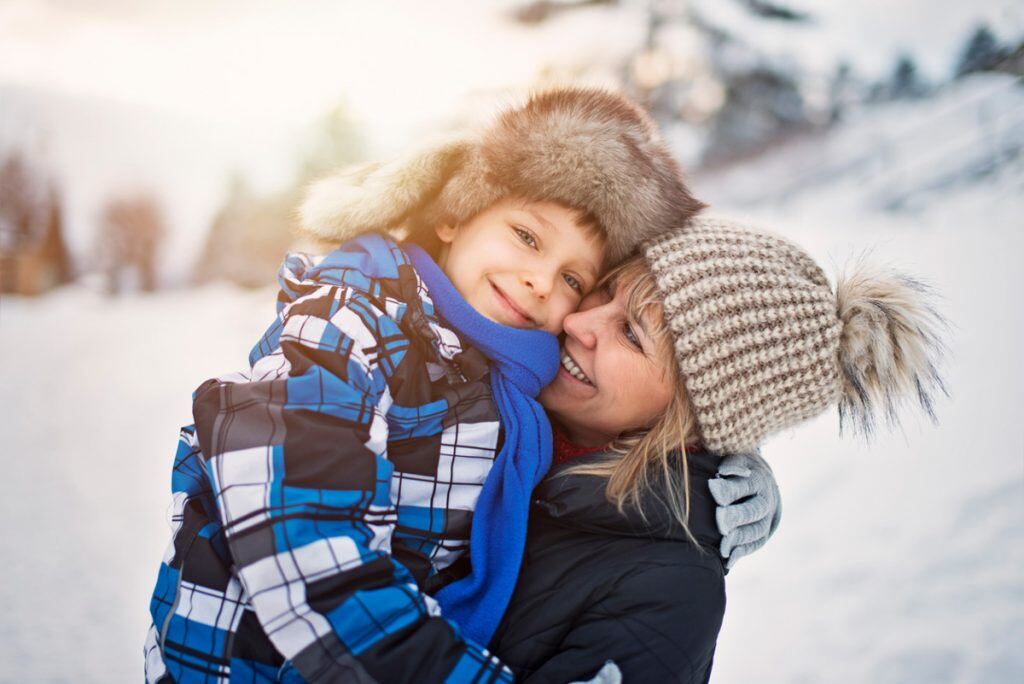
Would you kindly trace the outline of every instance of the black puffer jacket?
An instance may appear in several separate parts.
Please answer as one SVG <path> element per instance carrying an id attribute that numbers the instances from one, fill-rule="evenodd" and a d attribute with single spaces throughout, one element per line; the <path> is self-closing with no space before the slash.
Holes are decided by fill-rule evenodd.
<path id="1" fill-rule="evenodd" d="M 591 678 L 607 660 L 614 660 L 622 671 L 624 684 L 644 682 L 705 682 L 709 679 L 715 647 L 725 608 L 724 571 L 718 552 L 720 537 L 715 524 L 715 504 L 706 485 L 717 469 L 718 458 L 701 453 L 688 455 L 691 489 L 690 527 L 701 547 L 692 544 L 656 492 L 646 498 L 647 523 L 634 511 L 622 516 L 604 496 L 605 479 L 580 475 L 558 475 L 569 463 L 553 470 L 535 491 L 526 552 L 517 587 L 504 618 L 491 643 L 491 649 L 525 681 L 562 683 Z"/>

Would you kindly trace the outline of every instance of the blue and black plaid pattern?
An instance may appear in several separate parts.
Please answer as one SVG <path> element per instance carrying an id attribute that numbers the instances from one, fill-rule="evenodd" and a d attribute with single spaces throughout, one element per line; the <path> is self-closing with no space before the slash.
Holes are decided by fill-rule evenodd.
<path id="1" fill-rule="evenodd" d="M 511 681 L 511 673 L 483 648 L 462 638 L 428 594 L 464 575 L 473 509 L 497 451 L 500 425 L 488 382 L 486 359 L 439 319 L 424 285 L 396 244 L 379 236 L 365 236 L 322 258 L 290 254 L 282 267 L 278 317 L 252 351 L 249 371 L 208 380 L 194 392 L 194 425 L 182 429 L 172 475 L 172 540 L 163 559 L 151 603 L 153 623 L 146 645 L 147 681 Z"/>

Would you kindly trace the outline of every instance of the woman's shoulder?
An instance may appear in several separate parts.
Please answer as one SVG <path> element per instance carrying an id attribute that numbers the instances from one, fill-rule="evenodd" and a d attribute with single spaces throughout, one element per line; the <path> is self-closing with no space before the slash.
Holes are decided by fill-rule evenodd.
<path id="1" fill-rule="evenodd" d="M 660 541 L 684 542 L 698 550 L 714 551 L 710 557 L 717 562 L 721 538 L 715 518 L 716 504 L 708 486 L 708 480 L 716 476 L 718 460 L 716 456 L 702 452 L 686 453 L 687 476 L 684 483 L 681 468 L 676 474 L 675 487 L 669 487 L 656 478 L 652 478 L 650 487 L 644 492 L 638 506 L 627 506 L 620 511 L 605 495 L 606 479 L 601 476 L 573 472 L 577 466 L 586 466 L 588 462 L 609 458 L 607 453 L 589 455 L 555 468 L 535 491 L 535 507 L 544 520 L 559 526 L 585 532 Z M 688 534 L 675 517 L 672 503 L 669 499 L 674 496 L 682 497 L 688 505 Z M 682 466 L 682 453 L 672 456 L 675 462 Z M 691 536 L 697 540 L 699 547 L 693 545 Z"/>

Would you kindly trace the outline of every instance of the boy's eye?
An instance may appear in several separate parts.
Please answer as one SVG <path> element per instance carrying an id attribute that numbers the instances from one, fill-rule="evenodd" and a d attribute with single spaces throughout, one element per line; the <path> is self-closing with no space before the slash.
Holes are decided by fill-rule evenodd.
<path id="1" fill-rule="evenodd" d="M 570 274 L 564 274 L 563 277 L 566 282 L 573 290 L 579 294 L 583 294 L 583 285 L 577 278 Z"/>
<path id="2" fill-rule="evenodd" d="M 623 333 L 629 343 L 638 349 L 642 351 L 642 345 L 639 339 L 633 330 L 631 325 L 628 322 L 623 325 Z"/>
<path id="3" fill-rule="evenodd" d="M 537 245 L 535 237 L 528 231 L 517 226 L 513 226 L 513 228 L 520 240 L 530 247 L 536 249 Z"/>

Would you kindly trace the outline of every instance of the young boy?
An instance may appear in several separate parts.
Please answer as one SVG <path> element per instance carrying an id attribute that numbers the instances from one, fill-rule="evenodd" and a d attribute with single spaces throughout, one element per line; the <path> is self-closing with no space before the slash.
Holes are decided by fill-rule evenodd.
<path id="1" fill-rule="evenodd" d="M 147 681 L 511 681 L 511 673 L 484 649 L 506 606 L 521 562 L 530 492 L 550 466 L 551 431 L 534 397 L 558 369 L 557 333 L 606 265 L 620 259 L 638 243 L 685 221 L 700 209 L 647 116 L 621 97 L 601 91 L 573 89 L 540 94 L 478 134 L 447 141 L 399 162 L 363 168 L 316 184 L 302 209 L 303 225 L 314 235 L 348 243 L 322 258 L 290 254 L 281 269 L 277 319 L 251 352 L 249 371 L 208 380 L 194 392 L 194 426 L 183 428 L 173 471 L 173 539 L 163 559 L 151 604 L 153 623 L 146 645 Z M 397 227 L 408 234 L 402 245 L 382 233 Z"/>

